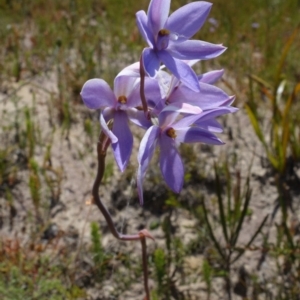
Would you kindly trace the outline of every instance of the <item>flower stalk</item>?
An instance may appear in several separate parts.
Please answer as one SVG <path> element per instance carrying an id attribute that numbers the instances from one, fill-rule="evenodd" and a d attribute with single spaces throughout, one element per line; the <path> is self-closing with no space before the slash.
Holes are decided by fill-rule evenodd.
<path id="1" fill-rule="evenodd" d="M 92 189 L 93 203 L 97 205 L 97 206 L 103 215 L 113 236 L 119 240 L 128 241 L 140 240 L 142 247 L 143 273 L 144 271 L 144 287 L 146 295 L 146 300 L 150 300 L 150 296 L 148 282 L 148 268 L 147 251 L 146 238 L 154 239 L 152 235 L 145 229 L 141 230 L 139 233 L 131 235 L 126 235 L 119 232 L 116 228 L 109 212 L 105 206 L 102 202 L 99 196 L 99 188 L 104 174 L 105 168 L 105 161 L 107 149 L 111 142 L 109 138 L 102 131 L 99 136 L 97 147 L 98 168 L 96 178 Z"/>

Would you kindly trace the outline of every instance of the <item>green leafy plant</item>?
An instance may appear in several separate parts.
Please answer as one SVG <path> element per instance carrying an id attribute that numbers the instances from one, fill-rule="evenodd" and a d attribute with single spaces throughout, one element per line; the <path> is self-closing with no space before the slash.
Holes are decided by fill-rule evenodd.
<path id="1" fill-rule="evenodd" d="M 47 186 L 50 198 L 50 202 L 49 209 L 53 208 L 59 202 L 61 193 L 61 186 L 63 178 L 63 172 L 61 168 L 56 168 L 52 165 L 51 152 L 51 148 L 52 150 L 51 144 L 48 144 L 45 150 L 43 166 L 41 170 L 44 179 Z"/>
<path id="2" fill-rule="evenodd" d="M 231 299 L 231 268 L 232 264 L 239 260 L 244 253 L 252 244 L 268 220 L 268 215 L 263 219 L 253 235 L 249 237 L 249 241 L 244 246 L 240 247 L 238 245 L 238 239 L 246 217 L 248 213 L 249 204 L 251 199 L 250 178 L 249 174 L 242 189 L 241 178 L 239 171 L 236 171 L 235 180 L 232 179 L 227 163 L 225 163 L 223 173 L 224 171 L 226 180 L 225 184 L 226 188 L 224 194 L 222 190 L 223 184 L 219 175 L 223 171 L 215 163 L 215 188 L 217 196 L 217 207 L 218 215 L 214 216 L 222 229 L 224 244 L 215 236 L 213 224 L 209 217 L 211 213 L 206 206 L 205 201 L 203 201 L 203 206 L 205 222 L 207 227 L 208 233 L 219 256 L 222 273 L 225 279 L 228 298 Z"/>
<path id="3" fill-rule="evenodd" d="M 61 266 L 53 264 L 53 262 L 50 257 L 41 252 L 44 251 L 39 244 L 22 246 L 18 240 L 2 240 L 0 246 L 0 297 L 5 300 L 54 299 L 76 299 L 85 295 L 77 286 L 69 285 L 65 282 L 64 277 L 67 275 Z"/>
<path id="4" fill-rule="evenodd" d="M 39 210 L 41 199 L 41 183 L 39 175 L 39 168 L 38 164 L 34 159 L 30 159 L 29 164 L 30 170 L 29 183 L 29 187 L 33 204 L 35 209 L 36 215 L 38 218 L 39 214 Z"/>
<path id="5" fill-rule="evenodd" d="M 202 267 L 202 275 L 207 287 L 207 293 L 208 293 L 207 297 L 209 300 L 212 289 L 212 275 L 213 271 L 207 259 L 206 258 L 203 262 Z"/>
<path id="6" fill-rule="evenodd" d="M 96 279 L 99 280 L 103 279 L 106 267 L 106 263 L 109 257 L 105 253 L 104 249 L 101 243 L 101 233 L 100 233 L 98 224 L 96 222 L 92 222 L 90 226 L 91 226 L 91 240 L 92 244 L 91 251 L 93 258 L 95 269 Z"/>
<path id="7" fill-rule="evenodd" d="M 288 156 L 292 155 L 294 161 L 299 161 L 299 136 L 298 115 L 296 112 L 297 107 L 299 106 L 296 100 L 300 91 L 300 82 L 295 83 L 290 92 L 288 90 L 288 85 L 287 81 L 284 77 L 283 70 L 285 61 L 293 42 L 297 38 L 299 31 L 299 27 L 297 27 L 289 38 L 283 50 L 274 79 L 273 85 L 253 74 L 249 75 L 250 91 L 249 101 L 246 103 L 245 108 L 257 137 L 265 149 L 267 158 L 270 164 L 276 172 L 283 176 L 286 172 Z M 253 82 L 259 85 L 261 93 L 268 101 L 270 112 L 263 115 L 259 114 L 262 110 L 255 100 Z M 266 134 L 264 127 L 266 123 L 268 127 Z"/>
<path id="8" fill-rule="evenodd" d="M 157 248 L 154 252 L 153 256 L 154 258 L 154 264 L 156 277 L 158 285 L 158 294 L 163 294 L 163 289 L 165 277 L 167 276 L 166 267 L 167 266 L 166 257 L 164 250 L 160 248 Z"/>

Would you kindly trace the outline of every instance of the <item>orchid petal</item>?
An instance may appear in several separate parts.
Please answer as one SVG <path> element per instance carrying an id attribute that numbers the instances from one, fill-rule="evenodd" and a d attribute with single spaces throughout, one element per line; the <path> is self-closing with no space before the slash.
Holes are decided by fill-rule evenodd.
<path id="1" fill-rule="evenodd" d="M 108 121 L 114 118 L 114 115 L 115 109 L 111 107 L 107 107 L 102 110 L 102 114 L 106 123 L 108 123 Z"/>
<path id="2" fill-rule="evenodd" d="M 219 88 L 212 85 L 200 82 L 200 86 L 201 92 L 195 92 L 183 85 L 180 85 L 170 96 L 168 100 L 172 105 L 178 102 L 181 103 L 188 103 L 192 105 L 198 105 L 202 110 L 206 110 L 215 108 L 219 106 L 224 105 L 224 103 L 231 98 L 223 91 Z"/>
<path id="3" fill-rule="evenodd" d="M 196 126 L 197 124 L 197 127 L 204 129 L 211 132 L 215 132 L 219 133 L 223 132 L 223 126 L 217 121 L 213 119 L 209 119 L 211 120 L 199 121 L 198 119 Z"/>
<path id="4" fill-rule="evenodd" d="M 142 106 L 142 104 L 140 96 L 140 80 L 138 79 L 135 83 L 135 84 L 130 93 L 127 97 L 127 107 L 133 107 Z"/>
<path id="5" fill-rule="evenodd" d="M 176 140 L 182 143 L 194 143 L 199 142 L 207 144 L 216 145 L 220 145 L 224 144 L 222 141 L 213 134 L 208 131 L 205 130 L 197 127 L 190 127 L 186 129 L 176 130 Z"/>
<path id="6" fill-rule="evenodd" d="M 138 81 L 139 80 L 135 77 L 125 76 L 119 76 L 115 78 L 114 83 L 114 92 L 117 98 L 121 96 L 123 96 L 128 97 L 132 91 L 135 85 Z"/>
<path id="7" fill-rule="evenodd" d="M 199 114 L 203 111 L 202 110 L 200 107 L 186 103 L 174 103 L 171 105 L 167 106 L 167 108 L 169 108 L 173 107 L 179 112 L 185 114 Z M 173 111 L 173 108 L 172 109 Z"/>
<path id="8" fill-rule="evenodd" d="M 124 171 L 129 161 L 132 150 L 133 141 L 133 137 L 128 125 L 128 118 L 126 113 L 121 111 L 116 111 L 115 114 L 112 132 L 113 132 L 116 137 L 118 138 L 118 142 L 113 144 L 112 145 L 114 156 L 119 168 L 122 172 Z"/>
<path id="9" fill-rule="evenodd" d="M 168 94 L 170 89 L 170 84 L 171 78 L 177 78 L 173 76 L 172 76 L 168 73 L 160 69 L 158 73 L 157 71 L 156 77 L 157 78 L 155 78 L 158 83 L 161 95 L 161 98 L 165 98 Z"/>
<path id="10" fill-rule="evenodd" d="M 194 124 L 194 125 L 199 127 L 204 126 L 208 126 L 208 123 L 214 118 L 224 114 L 231 113 L 236 111 L 239 110 L 233 107 L 218 107 L 220 108 L 211 109 L 213 110 L 203 112 L 197 115 L 193 115 L 187 116 L 181 119 L 172 125 L 172 127 L 176 130 L 180 130 L 183 128 L 187 128 Z M 220 126 L 214 123 L 215 127 L 222 128 L 221 124 Z M 207 124 L 205 125 L 202 124 Z"/>
<path id="11" fill-rule="evenodd" d="M 146 77 L 145 80 L 145 87 L 144 91 L 148 106 L 151 110 L 151 115 L 158 115 L 160 112 L 165 106 L 165 100 L 162 98 L 159 84 L 159 80 L 153 79 Z M 160 71 L 158 74 L 162 73 Z"/>
<path id="12" fill-rule="evenodd" d="M 172 127 L 176 130 L 183 128 L 189 127 L 190 126 L 196 122 L 200 117 L 203 114 L 194 114 L 196 115 L 192 115 L 186 116 L 179 120 L 173 124 L 172 123 Z"/>
<path id="13" fill-rule="evenodd" d="M 132 122 L 138 126 L 144 128 L 144 129 L 148 129 L 152 124 L 145 116 L 145 115 L 144 111 L 138 110 L 135 108 L 131 108 L 126 111 L 129 119 L 130 119 L 131 123 Z"/>
<path id="14" fill-rule="evenodd" d="M 170 43 L 168 50 L 171 55 L 178 59 L 188 60 L 193 59 L 198 59 L 205 60 L 209 59 L 214 58 L 222 54 L 227 48 L 220 44 L 214 44 L 203 41 L 195 40 L 189 40 L 181 43 Z"/>
<path id="15" fill-rule="evenodd" d="M 155 148 L 158 135 L 159 135 L 160 129 L 159 127 L 154 125 L 149 128 L 146 132 L 144 136 L 141 141 L 138 154 L 138 160 L 139 164 L 144 165 L 146 161 L 150 161 L 153 155 L 154 150 Z"/>
<path id="16" fill-rule="evenodd" d="M 198 120 L 194 123 L 196 124 L 198 123 L 197 121 L 202 122 L 207 120 L 212 119 L 225 114 L 232 113 L 236 112 L 238 109 L 234 107 L 220 106 L 222 107 L 217 107 L 217 108 L 206 111 L 200 114 Z"/>
<path id="17" fill-rule="evenodd" d="M 160 90 L 159 82 L 158 80 L 147 77 L 145 79 L 144 93 L 148 103 L 152 103 L 153 104 L 149 106 L 151 107 L 155 106 L 157 103 L 162 101 L 162 98 Z M 162 72 L 160 71 L 158 74 L 159 74 Z"/>
<path id="18" fill-rule="evenodd" d="M 174 105 L 169 105 L 164 108 L 158 116 L 159 122 L 160 127 L 164 128 L 173 124 L 177 117 L 180 113 L 191 114 L 197 115 L 198 116 L 192 120 L 197 120 L 202 110 L 198 107 L 184 103 L 178 103 L 178 106 Z"/>
<path id="19" fill-rule="evenodd" d="M 177 149 L 176 148 L 174 140 L 166 135 L 167 134 L 162 134 L 162 135 L 159 141 L 160 145 L 160 168 L 164 178 L 167 184 L 174 192 L 178 193 L 182 190 L 184 175 L 184 169 L 182 161 Z"/>
<path id="20" fill-rule="evenodd" d="M 200 82 L 209 84 L 213 84 L 217 81 L 223 76 L 224 72 L 223 68 L 222 70 L 218 70 L 212 71 L 199 75 L 198 78 Z"/>
<path id="21" fill-rule="evenodd" d="M 142 206 L 144 202 L 143 193 L 143 179 L 148 166 L 148 163 L 143 170 L 143 165 L 139 165 L 137 173 L 137 187 L 139 199 L 140 205 Z"/>
<path id="22" fill-rule="evenodd" d="M 115 102 L 116 101 L 115 96 L 110 87 L 104 80 L 100 79 L 92 79 L 87 81 L 84 85 L 80 94 L 84 103 L 88 108 L 93 109 L 97 109 L 102 108 L 108 106 L 113 106 Z"/>
<path id="23" fill-rule="evenodd" d="M 159 121 L 159 126 L 162 128 L 164 128 L 171 125 L 176 119 L 180 113 L 176 108 L 177 107 L 173 107 L 173 109 L 172 109 L 168 106 L 162 110 L 158 117 Z"/>
<path id="24" fill-rule="evenodd" d="M 137 177 L 137 185 L 140 202 L 141 205 L 143 205 L 143 179 L 144 177 L 149 164 L 153 156 L 154 152 L 157 142 L 157 138 L 159 134 L 160 130 L 160 128 L 156 126 L 151 126 L 146 132 L 140 144 L 140 146 L 138 154 L 138 159 L 139 165 Z"/>
<path id="25" fill-rule="evenodd" d="M 174 58 L 166 51 L 159 51 L 158 55 L 161 60 L 172 73 L 187 86 L 194 91 L 200 91 L 200 89 L 198 79 L 195 73 L 189 65 L 179 60 Z"/>
<path id="26" fill-rule="evenodd" d="M 148 27 L 152 29 L 153 35 L 156 37 L 160 29 L 163 29 L 168 18 L 170 7 L 171 0 L 151 0 L 148 10 L 147 14 L 148 18 Z"/>
<path id="27" fill-rule="evenodd" d="M 178 40 L 186 40 L 193 36 L 203 25 L 210 11 L 212 4 L 207 2 L 202 1 L 198 1 L 185 5 L 174 12 L 170 15 L 165 26 L 165 28 L 178 35 Z"/>
<path id="28" fill-rule="evenodd" d="M 153 49 L 149 48 L 145 48 L 142 53 L 142 58 L 145 71 L 150 77 L 154 78 L 159 69 L 160 63 L 160 61 L 156 53 Z"/>
<path id="29" fill-rule="evenodd" d="M 122 76 L 139 77 L 140 77 L 140 62 L 136 62 L 126 67 L 121 71 L 118 73 L 117 77 Z"/>
<path id="30" fill-rule="evenodd" d="M 170 83 L 169 92 L 168 97 L 173 91 L 173 90 L 181 84 L 180 80 L 173 75 L 172 75 Z"/>
<path id="31" fill-rule="evenodd" d="M 183 61 L 186 63 L 190 66 L 192 67 L 193 66 L 198 62 L 201 60 L 199 59 L 195 59 L 191 60 Z"/>
<path id="32" fill-rule="evenodd" d="M 118 142 L 118 139 L 110 129 L 109 129 L 105 120 L 102 113 L 100 113 L 100 121 L 101 127 L 103 131 L 106 135 L 107 136 L 110 138 L 112 144 L 113 144 Z"/>
<path id="33" fill-rule="evenodd" d="M 230 96 L 232 97 L 228 97 L 230 98 L 226 100 L 222 105 L 223 106 L 230 106 L 234 101 L 235 100 L 235 96 Z"/>
<path id="34" fill-rule="evenodd" d="M 144 11 L 140 11 L 136 13 L 136 20 L 137 26 L 140 32 L 144 39 L 148 44 L 149 46 L 153 48 L 155 43 L 154 42 L 153 34 L 150 29 L 149 31 L 148 22 L 148 18 L 145 12 Z"/>

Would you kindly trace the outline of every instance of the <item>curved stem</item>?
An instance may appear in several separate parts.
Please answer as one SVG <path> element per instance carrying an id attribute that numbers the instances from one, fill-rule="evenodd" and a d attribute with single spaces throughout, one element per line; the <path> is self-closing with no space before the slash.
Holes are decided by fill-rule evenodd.
<path id="1" fill-rule="evenodd" d="M 150 293 L 148 285 L 148 268 L 147 251 L 146 240 L 145 236 L 141 236 L 141 237 L 142 253 L 143 266 L 144 276 L 144 286 L 146 294 L 146 296 L 145 300 L 150 300 Z"/>
<path id="2" fill-rule="evenodd" d="M 105 168 L 105 160 L 107 149 L 111 142 L 109 138 L 101 131 L 99 138 L 97 146 L 98 166 L 96 178 L 92 190 L 93 200 L 103 215 L 109 227 L 111 232 L 115 238 L 126 241 L 141 240 L 142 248 L 143 269 L 144 277 L 144 286 L 146 294 L 146 300 L 150 300 L 150 296 L 148 284 L 148 267 L 147 254 L 146 237 L 150 238 L 154 240 L 153 236 L 145 229 L 141 230 L 139 233 L 132 235 L 126 235 L 118 232 L 115 226 L 110 214 L 104 205 L 101 201 L 99 195 L 99 188 L 104 174 Z"/>
<path id="3" fill-rule="evenodd" d="M 97 146 L 98 164 L 98 169 L 96 178 L 93 186 L 92 193 L 94 202 L 98 207 L 102 213 L 109 227 L 111 232 L 117 239 L 124 240 L 140 240 L 141 238 L 140 233 L 132 235 L 125 235 L 118 232 L 115 226 L 110 214 L 104 205 L 101 201 L 99 195 L 99 188 L 104 174 L 105 168 L 105 161 L 106 153 L 107 149 L 110 144 L 110 139 L 101 131 L 99 138 Z"/>

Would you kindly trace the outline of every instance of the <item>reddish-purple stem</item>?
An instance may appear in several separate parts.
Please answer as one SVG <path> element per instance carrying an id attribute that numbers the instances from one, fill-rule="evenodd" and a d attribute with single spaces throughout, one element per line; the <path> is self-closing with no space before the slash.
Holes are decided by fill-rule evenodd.
<path id="1" fill-rule="evenodd" d="M 146 296 L 145 300 L 150 300 L 150 293 L 148 285 L 148 265 L 147 252 L 146 237 L 143 235 L 141 235 L 142 254 L 143 267 L 144 275 L 144 285 Z"/>
<path id="2" fill-rule="evenodd" d="M 143 269 L 144 273 L 144 286 L 147 300 L 150 300 L 150 296 L 148 284 L 148 273 L 147 254 L 146 237 L 150 238 L 154 240 L 153 236 L 145 229 L 141 230 L 139 233 L 132 235 L 126 235 L 118 232 L 115 226 L 110 214 L 104 205 L 101 201 L 99 195 L 99 188 L 104 174 L 105 168 L 105 160 L 107 149 L 111 142 L 109 138 L 101 131 L 99 138 L 97 146 L 98 168 L 96 178 L 93 186 L 92 193 L 94 202 L 102 213 L 109 227 L 111 232 L 115 238 L 126 241 L 141 240 L 142 248 Z"/>

